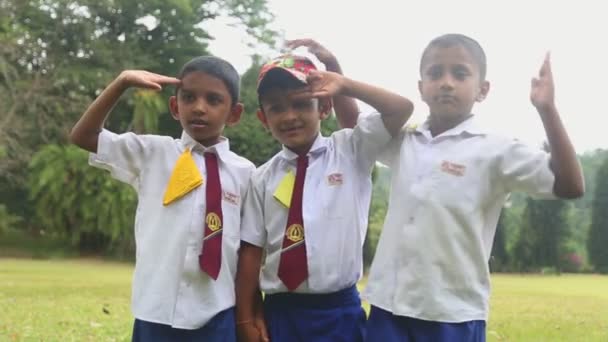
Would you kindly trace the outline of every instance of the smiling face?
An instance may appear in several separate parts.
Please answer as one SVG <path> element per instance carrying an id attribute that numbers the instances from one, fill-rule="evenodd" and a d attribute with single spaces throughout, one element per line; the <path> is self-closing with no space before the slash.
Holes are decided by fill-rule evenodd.
<path id="1" fill-rule="evenodd" d="M 170 97 L 170 108 L 174 118 L 180 121 L 182 127 L 193 139 L 205 146 L 211 146 L 218 142 L 226 125 L 230 126 L 238 122 L 243 109 L 242 104 L 238 103 L 234 104 L 225 83 L 220 79 L 200 71 L 194 71 L 185 75 L 176 96 Z"/>
<path id="2" fill-rule="evenodd" d="M 260 101 L 261 109 L 258 113 L 258 117 L 276 139 L 282 144 L 297 154 L 304 154 L 309 151 L 319 133 L 321 120 L 327 117 L 328 111 L 320 110 L 319 100 L 298 96 L 299 92 L 297 88 L 273 86 L 267 89 L 260 97 Z"/>
<path id="3" fill-rule="evenodd" d="M 421 79 L 419 83 L 419 89 L 423 100 L 429 107 L 431 116 L 448 121 L 457 121 L 470 115 L 474 103 L 484 99 L 489 89 L 489 83 L 482 78 L 479 65 L 469 51 L 463 45 L 455 44 L 448 46 L 435 46 L 426 51 L 421 66 Z"/>

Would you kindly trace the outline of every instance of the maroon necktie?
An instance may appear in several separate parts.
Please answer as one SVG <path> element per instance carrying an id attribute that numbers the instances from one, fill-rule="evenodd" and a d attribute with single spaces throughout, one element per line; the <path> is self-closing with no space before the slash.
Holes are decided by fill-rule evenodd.
<path id="1" fill-rule="evenodd" d="M 221 265 L 222 243 L 223 217 L 221 203 L 221 184 L 219 174 L 217 156 L 213 153 L 206 152 L 204 155 L 207 173 L 206 192 L 206 207 L 205 224 L 202 253 L 199 256 L 199 263 L 201 270 L 205 272 L 212 278 L 216 280 L 219 274 Z"/>
<path id="2" fill-rule="evenodd" d="M 308 156 L 299 156 L 297 160 L 297 169 L 294 187 L 289 210 L 287 224 L 284 236 L 278 272 L 278 276 L 290 291 L 294 290 L 303 282 L 308 278 L 308 272 L 302 208 L 303 186 L 308 164 Z"/>

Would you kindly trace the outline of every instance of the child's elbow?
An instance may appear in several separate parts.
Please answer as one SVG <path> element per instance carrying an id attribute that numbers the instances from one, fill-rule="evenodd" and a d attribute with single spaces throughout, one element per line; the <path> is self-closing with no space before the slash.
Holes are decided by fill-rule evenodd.
<path id="1" fill-rule="evenodd" d="M 68 138 L 69 142 L 80 147 L 83 147 L 84 143 L 83 135 L 76 129 L 74 128 L 73 127 L 68 136 Z"/>
<path id="2" fill-rule="evenodd" d="M 89 136 L 78 131 L 79 130 L 72 129 L 68 137 L 69 142 L 85 150 L 93 153 L 97 153 L 97 144 L 98 134 L 93 136 Z"/>
<path id="3" fill-rule="evenodd" d="M 571 195 L 570 199 L 575 199 L 583 197 L 585 193 L 585 187 L 584 183 L 583 183 L 578 186 L 574 188 L 570 194 Z"/>
<path id="4" fill-rule="evenodd" d="M 78 136 L 75 132 L 73 127 L 68 136 L 68 138 L 69 142 L 73 144 L 78 145 Z"/>
<path id="5" fill-rule="evenodd" d="M 580 181 L 582 182 L 577 182 L 568 186 L 561 186 L 563 187 L 555 186 L 555 193 L 559 198 L 568 199 L 577 199 L 582 197 L 585 193 L 585 186 L 584 181 Z"/>

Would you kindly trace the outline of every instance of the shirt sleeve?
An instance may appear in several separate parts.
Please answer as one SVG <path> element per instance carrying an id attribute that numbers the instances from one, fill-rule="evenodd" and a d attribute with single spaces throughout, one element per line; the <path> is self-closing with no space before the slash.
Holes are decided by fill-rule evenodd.
<path id="1" fill-rule="evenodd" d="M 386 148 L 387 144 L 391 141 L 391 136 L 385 126 L 380 114 L 375 112 L 362 117 L 349 136 L 344 135 L 344 137 L 349 139 L 348 143 L 359 168 L 366 173 L 371 173 L 373 167 L 382 150 Z"/>
<path id="2" fill-rule="evenodd" d="M 553 191 L 555 179 L 554 174 L 550 167 L 550 154 L 539 149 L 532 148 L 523 143 L 513 139 L 508 145 L 506 150 L 501 157 L 500 170 L 502 180 L 505 187 L 508 192 L 519 191 L 527 193 L 534 198 L 545 199 L 549 199 L 556 198 Z"/>
<path id="3" fill-rule="evenodd" d="M 263 186 L 262 182 L 256 182 L 255 177 L 252 177 L 249 183 L 249 185 L 243 205 L 243 211 L 241 223 L 241 240 L 256 246 L 259 247 L 264 247 L 267 239 L 267 233 L 264 226 L 264 222 L 263 199 L 264 199 Z"/>
<path id="4" fill-rule="evenodd" d="M 378 156 L 378 161 L 387 166 L 392 168 L 394 164 L 398 158 L 401 148 L 401 146 L 405 138 L 406 130 L 402 129 L 399 135 L 391 138 L 390 142 L 387 144 L 385 148 L 381 150 Z"/>
<path id="5" fill-rule="evenodd" d="M 140 174 L 145 160 L 146 150 L 150 148 L 152 141 L 148 136 L 137 135 L 132 133 L 117 134 L 104 129 L 99 135 L 98 142 L 97 153 L 91 153 L 89 157 L 89 164 L 95 167 L 107 170 L 111 173 L 113 177 L 134 187 L 137 188 L 138 180 Z"/>

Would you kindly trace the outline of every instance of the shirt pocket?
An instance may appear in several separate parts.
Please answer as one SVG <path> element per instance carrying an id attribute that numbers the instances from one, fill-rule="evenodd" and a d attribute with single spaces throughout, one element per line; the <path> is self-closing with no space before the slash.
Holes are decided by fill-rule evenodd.
<path id="1" fill-rule="evenodd" d="M 340 219 L 356 214 L 356 194 L 353 188 L 352 181 L 346 177 L 343 173 L 337 172 L 330 172 L 325 174 L 319 185 L 319 190 L 317 194 L 318 198 L 311 200 L 317 201 L 322 207 L 320 211 L 324 213 L 325 218 L 330 219 Z"/>
<path id="2" fill-rule="evenodd" d="M 223 264 L 227 266 L 229 272 L 233 277 L 236 273 L 237 259 L 238 251 L 240 244 L 241 206 L 241 201 L 235 201 L 233 197 L 227 197 L 227 195 L 238 193 L 224 189 L 223 188 L 222 199 L 223 229 L 222 240 L 222 253 L 224 261 Z"/>
<path id="3" fill-rule="evenodd" d="M 222 189 L 222 203 L 223 227 L 223 234 L 233 239 L 240 240 L 241 211 L 242 200 L 238 192 L 233 191 L 229 189 Z"/>
<path id="4" fill-rule="evenodd" d="M 438 166 L 431 174 L 428 198 L 433 199 L 436 203 L 453 212 L 467 215 L 476 210 L 479 206 L 477 193 L 479 185 L 474 176 L 458 172 L 450 172 Z"/>

